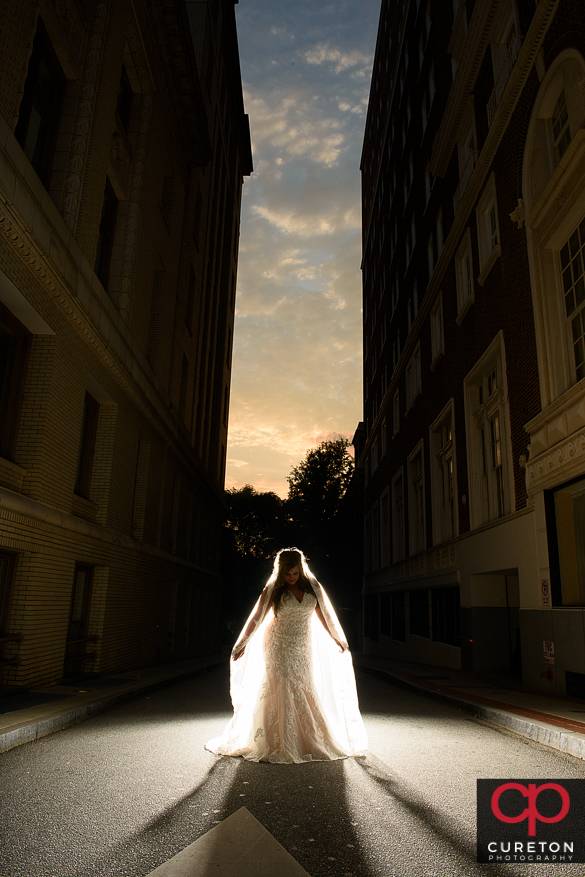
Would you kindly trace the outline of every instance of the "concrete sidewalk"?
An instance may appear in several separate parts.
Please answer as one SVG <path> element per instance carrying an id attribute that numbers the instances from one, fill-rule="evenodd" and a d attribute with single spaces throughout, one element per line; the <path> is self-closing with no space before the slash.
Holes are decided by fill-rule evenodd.
<path id="1" fill-rule="evenodd" d="M 429 696 L 558 750 L 585 759 L 585 701 L 564 697 L 546 697 L 526 692 L 513 684 L 475 673 L 391 660 L 354 652 L 353 657 L 355 668 L 381 674 L 390 681 L 421 695 Z M 53 733 L 120 704 L 167 685 L 183 680 L 227 661 L 229 657 L 225 654 L 199 658 L 111 676 L 85 680 L 77 686 L 53 686 L 36 689 L 9 697 L 0 697 L 0 752 Z"/>
<path id="2" fill-rule="evenodd" d="M 77 685 L 68 686 L 64 685 L 42 687 L 0 698 L 0 752 L 37 739 L 77 723 L 106 710 L 155 690 L 206 671 L 221 663 L 228 664 L 229 653 L 221 655 L 209 656 L 116 674 L 110 676 L 84 680 Z"/>
<path id="3" fill-rule="evenodd" d="M 387 676 L 389 680 L 419 694 L 429 696 L 541 743 L 585 760 L 585 701 L 569 697 L 545 696 L 527 692 L 513 683 L 477 673 L 398 661 L 354 652 L 353 657 L 355 667 Z"/>

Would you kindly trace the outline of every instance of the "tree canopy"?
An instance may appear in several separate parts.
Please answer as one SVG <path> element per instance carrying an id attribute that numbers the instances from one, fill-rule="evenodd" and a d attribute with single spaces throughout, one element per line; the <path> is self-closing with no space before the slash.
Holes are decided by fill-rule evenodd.
<path id="1" fill-rule="evenodd" d="M 292 469 L 288 478 L 289 490 L 287 498 L 282 499 L 272 492 L 259 492 L 251 485 L 226 491 L 228 510 L 225 528 L 226 536 L 223 555 L 226 608 L 231 619 L 243 621 L 258 595 L 262 585 L 270 573 L 275 552 L 280 548 L 296 546 L 304 551 L 315 574 L 324 581 L 339 607 L 350 613 L 344 624 L 352 624 L 350 608 L 358 597 L 361 575 L 356 565 L 357 546 L 361 539 L 361 528 L 356 529 L 353 504 L 347 492 L 352 480 L 354 465 L 347 439 L 340 436 L 308 451 L 305 458 Z"/>
<path id="2" fill-rule="evenodd" d="M 289 484 L 288 506 L 298 514 L 306 514 L 313 519 L 330 520 L 338 513 L 342 499 L 351 480 L 353 469 L 353 459 L 349 452 L 349 440 L 340 436 L 335 440 L 324 441 L 316 448 L 309 450 L 305 458 L 298 466 L 294 467 L 287 479 Z"/>
<path id="3" fill-rule="evenodd" d="M 240 489 L 233 489 L 226 491 L 229 507 L 226 527 L 232 534 L 236 551 L 242 555 L 249 554 L 259 560 L 267 560 L 278 546 L 277 542 L 282 528 L 283 502 L 279 496 L 273 492 L 258 492 L 252 485 L 246 485 Z"/>

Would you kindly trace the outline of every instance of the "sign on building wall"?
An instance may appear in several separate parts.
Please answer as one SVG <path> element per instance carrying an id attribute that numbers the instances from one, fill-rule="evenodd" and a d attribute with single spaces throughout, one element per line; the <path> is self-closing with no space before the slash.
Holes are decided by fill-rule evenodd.
<path id="1" fill-rule="evenodd" d="M 553 641 L 543 641 L 543 645 L 544 659 L 545 663 L 553 665 L 555 664 L 554 643 Z"/>

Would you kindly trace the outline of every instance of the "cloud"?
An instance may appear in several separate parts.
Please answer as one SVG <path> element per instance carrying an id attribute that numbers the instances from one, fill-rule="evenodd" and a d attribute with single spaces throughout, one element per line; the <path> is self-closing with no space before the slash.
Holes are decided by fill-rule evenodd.
<path id="1" fill-rule="evenodd" d="M 341 434 L 351 437 L 362 415 L 361 218 L 359 166 L 368 96 L 368 85 L 380 0 L 315 5 L 314 0 L 298 0 L 293 9 L 264 0 L 247 0 L 236 7 L 245 93 L 245 110 L 249 114 L 255 171 L 244 184 L 238 270 L 226 485 L 239 488 L 246 483 L 286 496 L 289 470 L 325 438 Z"/>
<path id="2" fill-rule="evenodd" d="M 336 163 L 345 145 L 345 139 L 342 122 L 336 115 L 325 113 L 319 103 L 319 96 L 309 90 L 298 87 L 275 88 L 265 95 L 248 83 L 244 95 L 247 112 L 252 120 L 251 129 L 253 152 L 262 154 L 266 146 L 281 153 L 274 160 L 281 165 L 285 157 L 306 158 L 315 163 L 330 166 Z"/>
<path id="3" fill-rule="evenodd" d="M 368 54 L 356 49 L 345 51 L 341 49 L 330 45 L 326 43 L 321 43 L 304 52 L 304 57 L 309 64 L 316 65 L 327 63 L 333 64 L 335 73 L 338 74 L 355 67 L 365 68 L 365 76 L 371 71 L 372 55 Z"/>
<path id="4" fill-rule="evenodd" d="M 251 205 L 251 211 L 275 226 L 280 230 L 288 234 L 293 232 L 303 237 L 311 236 L 332 235 L 346 228 L 355 229 L 359 227 L 358 212 L 355 208 L 345 211 L 340 214 L 333 212 L 328 214 L 322 213 L 316 216 L 314 214 L 287 209 L 285 205 L 271 207 L 259 204 Z"/>

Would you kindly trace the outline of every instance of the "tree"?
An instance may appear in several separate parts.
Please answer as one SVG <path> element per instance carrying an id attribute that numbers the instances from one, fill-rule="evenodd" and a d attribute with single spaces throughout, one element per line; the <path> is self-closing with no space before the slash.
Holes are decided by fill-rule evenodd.
<path id="1" fill-rule="evenodd" d="M 340 534 L 336 530 L 343 497 L 351 481 L 353 472 L 353 459 L 349 452 L 349 441 L 340 435 L 337 439 L 322 442 L 318 447 L 310 450 L 303 461 L 292 470 L 288 478 L 289 492 L 286 502 L 286 508 L 294 539 L 320 569 L 331 568 L 330 558 L 339 546 Z"/>
<path id="2" fill-rule="evenodd" d="M 258 492 L 252 485 L 246 485 L 242 488 L 225 491 L 229 506 L 226 528 L 232 531 L 235 547 L 240 556 L 250 555 L 260 560 L 267 560 L 274 551 L 282 525 L 283 511 L 283 501 L 274 492 Z"/>
<path id="3" fill-rule="evenodd" d="M 226 619 L 235 625 L 236 631 L 249 612 L 271 570 L 273 557 L 277 549 L 281 547 L 282 535 L 285 524 L 284 503 L 274 492 L 258 492 L 252 485 L 246 485 L 242 488 L 225 491 L 228 509 L 224 530 L 223 571 Z"/>

